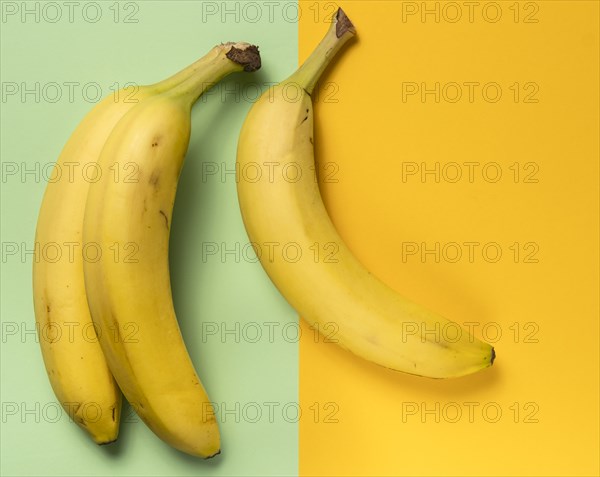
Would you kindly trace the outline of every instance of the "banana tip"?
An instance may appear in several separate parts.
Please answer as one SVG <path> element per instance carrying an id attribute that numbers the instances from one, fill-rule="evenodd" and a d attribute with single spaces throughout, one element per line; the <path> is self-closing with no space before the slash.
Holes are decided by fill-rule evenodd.
<path id="1" fill-rule="evenodd" d="M 496 353 L 494 348 L 492 346 L 491 352 L 490 365 L 493 365 L 494 362 L 496 357 Z"/>
<path id="2" fill-rule="evenodd" d="M 117 441 L 117 438 L 114 438 L 114 439 L 106 441 L 96 443 L 100 446 L 108 445 L 113 443 Z"/>
<path id="3" fill-rule="evenodd" d="M 343 8 L 338 8 L 336 15 L 336 34 L 337 38 L 341 38 L 345 33 L 349 32 L 353 35 L 357 34 L 356 33 L 356 29 L 351 21 L 342 9 Z"/>
<path id="4" fill-rule="evenodd" d="M 238 48 L 235 46 L 231 46 L 230 50 L 226 54 L 227 58 L 243 67 L 244 71 L 251 72 L 258 70 L 261 66 L 261 57 L 257 46 L 253 45 L 247 45 L 247 46 Z"/>
<path id="5" fill-rule="evenodd" d="M 211 455 L 206 457 L 205 460 L 211 459 L 215 457 L 221 453 L 221 452 L 220 448 L 217 452 Z"/>

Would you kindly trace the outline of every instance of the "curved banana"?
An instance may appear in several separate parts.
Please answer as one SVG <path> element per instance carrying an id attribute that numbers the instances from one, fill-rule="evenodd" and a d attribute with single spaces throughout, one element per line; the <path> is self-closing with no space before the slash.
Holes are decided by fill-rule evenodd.
<path id="1" fill-rule="evenodd" d="M 455 330 L 460 327 L 402 297 L 371 274 L 354 256 L 337 233 L 323 203 L 316 178 L 313 147 L 313 106 L 310 96 L 321 73 L 339 50 L 355 33 L 354 27 L 341 8 L 324 39 L 298 71 L 257 100 L 248 114 L 240 134 L 237 157 L 237 172 L 246 171 L 250 165 L 276 164 L 279 170 L 296 171 L 289 174 L 262 175 L 259 179 L 238 174 L 238 197 L 244 223 L 250 240 L 257 245 L 276 243 L 281 247 L 291 243 L 302 253 L 286 259 L 284 255 L 261 254 L 261 263 L 271 279 L 292 306 L 312 325 L 332 322 L 337 324 L 336 339 L 341 346 L 362 357 L 386 367 L 412 374 L 437 378 L 454 377 L 469 374 L 491 365 L 495 357 L 493 347 L 463 333 L 455 338 L 454 334 L 431 332 L 451 324 Z M 312 249 L 334 243 L 339 248 L 332 264 L 315 259 Z"/>
<path id="2" fill-rule="evenodd" d="M 142 102 L 123 117 L 110 135 L 98 161 L 102 169 L 114 164 L 135 163 L 138 173 L 135 181 L 115 181 L 107 176 L 90 185 L 85 212 L 83 233 L 84 243 L 95 243 L 103 253 L 99 261 L 84 261 L 84 273 L 87 295 L 93 321 L 100 330 L 99 341 L 110 368 L 124 395 L 138 414 L 157 436 L 181 451 L 205 458 L 211 457 L 221 452 L 219 430 L 211 404 L 186 349 L 176 318 L 171 293 L 168 253 L 172 211 L 178 180 L 189 143 L 192 106 L 203 92 L 225 75 L 240 70 L 253 71 L 261 66 L 257 48 L 244 43 L 223 45 L 214 50 L 203 69 L 175 88 Z M 129 253 L 117 256 L 110 251 L 130 249 Z"/>
<path id="3" fill-rule="evenodd" d="M 105 169 L 97 168 L 96 163 L 107 138 L 119 120 L 140 101 L 172 88 L 192 76 L 208 62 L 210 55 L 201 59 L 164 81 L 131 91 L 127 88 L 105 98 L 92 109 L 77 127 L 65 145 L 56 163 L 52 179 L 47 186 L 38 217 L 35 241 L 38 252 L 33 265 L 33 291 L 35 315 L 45 367 L 55 394 L 69 416 L 99 444 L 107 444 L 117 439 L 121 407 L 121 394 L 109 370 L 94 331 L 86 297 L 83 273 L 82 232 L 85 203 L 90 183 L 100 174 L 114 178 L 131 176 L 135 171 L 124 169 L 119 170 L 110 165 Z"/>

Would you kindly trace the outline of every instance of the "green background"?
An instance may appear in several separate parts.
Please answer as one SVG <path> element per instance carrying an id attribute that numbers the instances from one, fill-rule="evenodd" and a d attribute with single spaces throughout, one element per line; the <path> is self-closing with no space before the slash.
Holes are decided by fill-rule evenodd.
<path id="1" fill-rule="evenodd" d="M 298 467 L 298 427 L 293 414 L 298 402 L 298 347 L 291 327 L 285 337 L 282 325 L 297 323 L 297 316 L 277 292 L 259 266 L 243 250 L 248 241 L 237 206 L 234 175 L 221 176 L 224 167 L 233 171 L 238 131 L 258 88 L 287 76 L 297 65 L 297 24 L 278 15 L 252 23 L 231 15 L 223 21 L 220 15 L 204 16 L 201 1 L 137 1 L 136 7 L 100 1 L 102 16 L 95 24 L 85 20 L 77 8 L 72 23 L 64 17 L 55 23 L 29 15 L 24 23 L 18 14 L 1 19 L 1 80 L 5 89 L 7 83 L 40 84 L 40 90 L 49 83 L 76 82 L 73 101 L 68 100 L 68 87 L 62 86 L 62 99 L 50 103 L 55 91 L 48 87 L 38 100 L 32 95 L 3 97 L 1 105 L 1 159 L 3 163 L 1 237 L 4 250 L 11 242 L 32 249 L 37 214 L 46 184 L 42 174 L 19 175 L 23 169 L 45 171 L 44 166 L 55 161 L 72 130 L 94 104 L 83 97 L 82 85 L 99 83 L 104 97 L 115 83 L 147 84 L 163 79 L 206 53 L 217 42 L 245 41 L 260 45 L 264 67 L 257 73 L 232 75 L 196 105 L 193 114 L 193 134 L 178 191 L 173 220 L 170 259 L 175 306 L 187 347 L 212 400 L 219 405 L 217 413 L 222 435 L 222 455 L 205 462 L 174 450 L 155 437 L 126 405 L 118 443 L 98 448 L 64 413 L 56 420 L 57 405 L 45 372 L 35 334 L 26 332 L 34 329 L 31 283 L 32 255 L 3 256 L 1 279 L 2 348 L 1 357 L 2 388 L 1 475 L 296 475 Z M 239 329 L 223 336 L 204 333 L 203 322 L 220 331 Z M 18 175 L 5 174 L 7 163 L 16 163 Z M 220 248 L 216 255 L 206 255 L 207 245 Z M 221 256 L 222 249 L 235 250 L 237 243 L 240 251 Z M 128 13 L 137 23 L 122 22 Z M 115 8 L 120 14 L 119 22 L 114 22 Z M 268 405 L 275 410 L 271 420 Z M 290 414 L 281 413 L 286 404 Z M 88 98 L 96 91 L 90 86 Z M 47 19 L 55 13 L 48 9 Z"/>

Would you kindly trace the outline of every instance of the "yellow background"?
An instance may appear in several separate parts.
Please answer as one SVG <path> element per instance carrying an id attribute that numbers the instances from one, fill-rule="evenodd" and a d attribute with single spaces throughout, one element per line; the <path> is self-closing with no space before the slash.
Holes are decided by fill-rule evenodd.
<path id="1" fill-rule="evenodd" d="M 495 343 L 498 357 L 492 369 L 458 380 L 432 380 L 397 373 L 363 361 L 331 344 L 314 342 L 314 333 L 305 326 L 300 346 L 300 398 L 303 411 L 317 403 L 322 415 L 300 420 L 300 475 L 598 475 L 598 335 L 598 2 L 520 1 L 516 22 L 514 2 L 500 2 L 503 17 L 494 23 L 485 19 L 479 7 L 470 23 L 463 1 L 463 19 L 450 23 L 456 12 L 440 10 L 439 24 L 432 16 L 402 15 L 403 10 L 423 2 L 339 1 L 358 29 L 358 39 L 342 52 L 321 83 L 335 83 L 320 96 L 315 111 L 317 159 L 338 164 L 337 183 L 322 184 L 327 207 L 343 238 L 368 268 L 398 291 L 458 322 L 477 322 L 476 336 L 481 337 L 483 324 L 503 334 Z M 432 95 L 401 98 L 408 82 L 427 85 L 471 82 L 500 84 L 503 96 L 497 103 L 487 102 L 476 89 L 474 100 L 435 102 Z M 402 254 L 407 242 L 441 244 L 470 242 L 497 243 L 504 255 L 492 264 L 476 251 L 472 264 L 465 257 L 459 262 Z M 403 169 L 407 163 L 478 163 L 473 182 L 404 176 Z M 328 28 L 321 17 L 332 8 L 326 1 L 319 5 L 320 18 L 315 18 L 315 2 L 301 2 L 300 61 L 304 60 Z M 421 423 L 421 411 L 437 404 L 442 408 L 450 403 L 477 403 L 472 423 L 466 414 L 456 423 L 427 414 Z M 495 183 L 483 179 L 481 167 L 496 162 L 504 175 Z M 489 403 L 502 409 L 502 417 L 494 423 L 485 420 L 480 410 Z M 514 168 L 533 162 L 521 175 L 536 169 L 532 183 L 514 180 Z M 402 411 L 410 403 L 416 403 L 420 413 L 411 417 Z M 524 103 L 524 96 L 537 85 L 536 103 Z M 428 8 L 444 8 L 446 2 L 425 2 Z M 336 423 L 323 422 L 334 408 Z M 519 100 L 510 86 L 519 82 Z M 521 252 L 515 262 L 514 242 Z M 515 423 L 515 402 L 520 411 Z"/>

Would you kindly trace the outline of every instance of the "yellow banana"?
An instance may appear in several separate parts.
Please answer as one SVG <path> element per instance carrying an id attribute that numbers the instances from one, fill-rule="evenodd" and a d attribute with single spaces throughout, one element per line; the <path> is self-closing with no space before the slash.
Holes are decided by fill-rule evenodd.
<path id="1" fill-rule="evenodd" d="M 106 175 L 90 186 L 85 211 L 83 233 L 84 243 L 95 243 L 102 252 L 100 260 L 84 262 L 85 285 L 92 318 L 99 330 L 99 341 L 110 368 L 123 393 L 137 413 L 156 435 L 177 449 L 193 455 L 208 458 L 220 452 L 219 430 L 211 404 L 186 349 L 176 318 L 171 295 L 168 255 L 169 236 L 172 212 L 178 180 L 189 143 L 191 123 L 191 108 L 204 91 L 227 74 L 241 70 L 252 71 L 260 67 L 260 57 L 256 47 L 243 43 L 222 45 L 213 50 L 203 68 L 177 87 L 142 102 L 125 115 L 110 134 L 98 162 L 102 169 L 115 164 L 135 163 L 138 174 L 135 181 L 115 181 Z M 118 257 L 108 250 L 132 248 L 133 254 Z"/>
<path id="2" fill-rule="evenodd" d="M 344 44 L 355 35 L 355 28 L 340 8 L 326 36 L 298 71 L 258 99 L 250 111 L 241 130 L 237 152 L 238 196 L 244 223 L 250 240 L 259 246 L 275 243 L 282 247 L 293 243 L 295 252 L 286 258 L 285 254 L 260 254 L 261 263 L 271 279 L 292 306 L 313 326 L 335 323 L 337 331 L 335 337 L 341 346 L 360 356 L 383 366 L 408 373 L 436 378 L 455 377 L 475 372 L 492 364 L 495 355 L 492 347 L 463 332 L 459 326 L 401 296 L 371 274 L 354 256 L 339 236 L 327 213 L 319 191 L 314 161 L 313 140 L 313 109 L 311 94 L 321 73 Z M 332 264 L 317 259 L 310 251 L 329 244 L 339 247 Z M 243 172 L 262 165 L 291 173 L 244 177 Z M 451 326 L 453 332 L 439 333 Z"/>
<path id="3" fill-rule="evenodd" d="M 105 169 L 99 168 L 96 163 L 107 138 L 119 120 L 138 103 L 152 96 L 168 90 L 192 76 L 210 60 L 209 54 L 164 81 L 131 91 L 127 88 L 105 98 L 92 109 L 77 127 L 65 145 L 56 163 L 53 175 L 47 186 L 38 217 L 35 241 L 37 253 L 33 266 L 33 290 L 35 314 L 44 362 L 54 392 L 72 420 L 85 429 L 97 444 L 106 444 L 117 439 L 121 406 L 121 394 L 109 370 L 94 331 L 88 307 L 84 286 L 82 232 L 85 203 L 90 183 L 100 175 L 130 177 L 136 171 L 124 169 L 119 170 L 109 164 Z"/>

